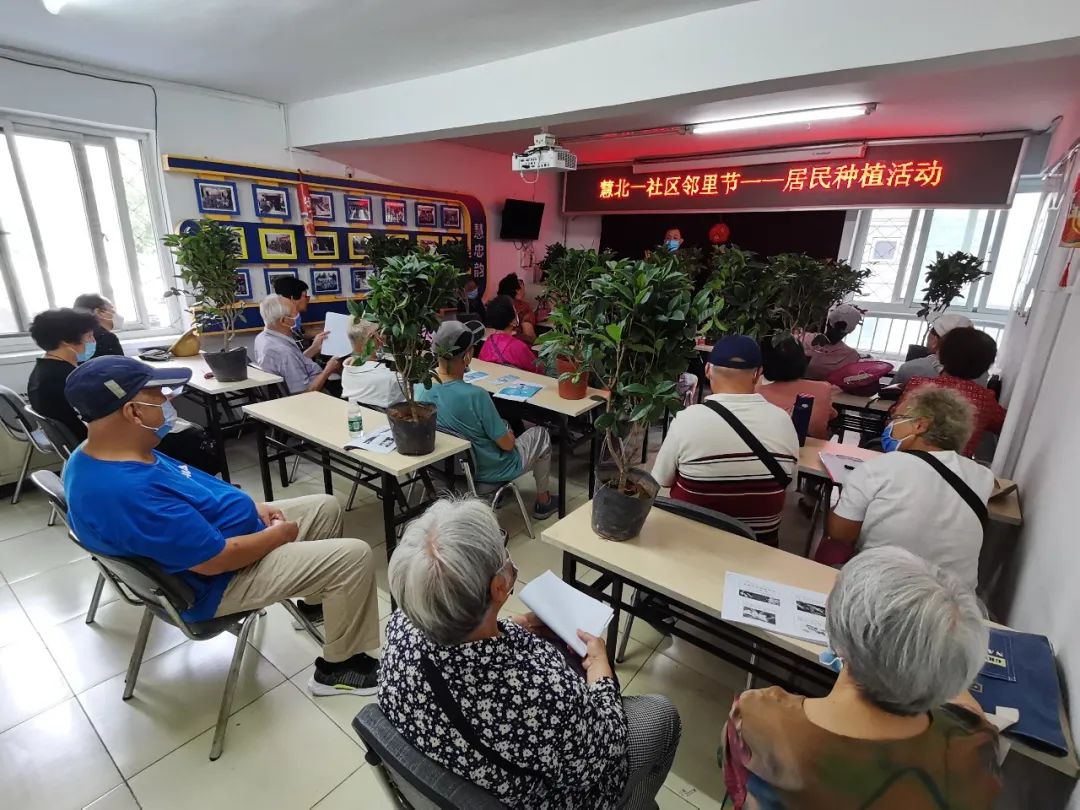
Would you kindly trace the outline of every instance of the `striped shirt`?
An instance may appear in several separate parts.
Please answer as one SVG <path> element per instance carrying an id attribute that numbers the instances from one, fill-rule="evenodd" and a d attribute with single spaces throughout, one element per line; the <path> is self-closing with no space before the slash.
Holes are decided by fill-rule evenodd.
<path id="1" fill-rule="evenodd" d="M 687 501 L 742 520 L 762 539 L 770 539 L 778 531 L 786 493 L 765 465 L 723 419 L 704 405 L 693 405 L 679 413 L 674 420 L 653 467 L 652 475 L 662 487 L 670 487 L 672 498 Z M 752 432 L 789 475 L 794 476 L 799 452 L 798 438 L 789 415 L 756 394 L 714 394 L 707 398 L 724 406 Z"/>

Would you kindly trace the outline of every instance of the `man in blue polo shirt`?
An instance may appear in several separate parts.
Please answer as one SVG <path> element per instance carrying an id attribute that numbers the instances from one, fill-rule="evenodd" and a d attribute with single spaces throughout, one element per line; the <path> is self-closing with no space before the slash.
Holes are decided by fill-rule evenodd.
<path id="1" fill-rule="evenodd" d="M 325 609 L 324 648 L 308 687 L 314 695 L 373 694 L 377 691 L 378 661 L 364 652 L 379 649 L 375 564 L 368 544 L 341 536 L 343 513 L 334 496 L 315 495 L 273 503 L 257 503 L 245 492 L 154 450 L 177 417 L 171 399 L 190 378 L 190 369 L 152 366 L 130 357 L 102 357 L 83 364 L 67 377 L 65 396 L 88 424 L 88 440 L 73 453 L 64 470 L 64 483 L 71 527 L 85 549 L 114 556 L 141 556 L 153 560 L 167 573 L 179 575 L 195 591 L 195 604 L 182 615 L 189 623 L 262 607 L 293 597 L 304 597 L 317 604 L 300 605 L 317 622 Z"/>

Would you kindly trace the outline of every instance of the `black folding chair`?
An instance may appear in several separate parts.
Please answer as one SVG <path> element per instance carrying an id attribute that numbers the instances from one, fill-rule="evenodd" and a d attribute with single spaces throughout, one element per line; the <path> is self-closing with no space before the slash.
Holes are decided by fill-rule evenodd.
<path id="1" fill-rule="evenodd" d="M 352 725 L 366 748 L 365 760 L 373 767 L 386 788 L 401 806 L 415 810 L 457 810 L 462 807 L 471 810 L 503 810 L 506 806 L 487 791 L 463 779 L 418 751 L 399 733 L 385 716 L 378 704 L 372 703 L 364 707 L 353 719 Z"/>
<path id="2" fill-rule="evenodd" d="M 235 633 L 237 639 L 226 681 L 209 757 L 212 762 L 220 757 L 247 640 L 257 619 L 264 611 L 260 609 L 236 613 L 199 622 L 188 622 L 180 615 L 195 604 L 194 590 L 177 575 L 165 573 L 153 560 L 140 557 L 115 557 L 85 549 L 69 526 L 69 538 L 89 553 L 101 572 L 86 623 L 92 623 L 105 578 L 109 579 L 125 601 L 144 610 L 126 677 L 122 699 L 127 700 L 132 697 L 153 620 L 158 618 L 176 627 L 188 638 L 195 641 L 209 640 L 225 632 Z M 67 503 L 59 477 L 49 471 L 36 471 L 31 478 L 66 520 Z M 321 634 L 290 600 L 282 600 L 282 604 L 295 620 L 321 644 L 324 640 Z"/>
<path id="3" fill-rule="evenodd" d="M 665 497 L 656 497 L 653 507 L 676 514 L 714 528 L 719 529 L 752 540 L 757 539 L 754 531 L 742 521 L 730 516 L 704 507 Z M 624 660 L 634 618 L 633 614 L 629 612 L 626 626 L 615 657 L 616 663 Z M 632 602 L 635 608 L 639 607 L 646 597 L 640 590 L 636 590 Z"/>
<path id="4" fill-rule="evenodd" d="M 34 450 L 46 455 L 52 455 L 56 452 L 45 434 L 35 423 L 28 413 L 28 405 L 18 393 L 8 387 L 0 385 L 0 426 L 15 441 L 27 444 L 12 500 L 13 505 L 19 502 Z"/>

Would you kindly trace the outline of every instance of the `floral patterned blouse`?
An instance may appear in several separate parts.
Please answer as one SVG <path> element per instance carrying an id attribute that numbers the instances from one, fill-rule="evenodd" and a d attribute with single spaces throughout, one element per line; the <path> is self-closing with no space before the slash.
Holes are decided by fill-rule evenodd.
<path id="1" fill-rule="evenodd" d="M 559 651 L 550 643 L 508 620 L 499 619 L 500 636 L 448 647 L 432 644 L 399 609 L 388 622 L 380 675 L 379 704 L 390 721 L 413 746 L 454 773 L 486 789 L 512 808 L 579 808 L 591 810 L 616 807 L 627 783 L 627 722 L 615 682 L 608 677 L 590 685 L 570 668 Z M 535 774 L 511 774 L 479 753 L 462 737 L 440 708 L 419 664 L 424 653 L 431 658 L 476 734 L 507 761 Z"/>

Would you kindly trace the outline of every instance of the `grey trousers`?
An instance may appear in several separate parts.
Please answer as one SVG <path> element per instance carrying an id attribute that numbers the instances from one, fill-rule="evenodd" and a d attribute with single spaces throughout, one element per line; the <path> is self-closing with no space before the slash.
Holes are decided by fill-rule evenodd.
<path id="1" fill-rule="evenodd" d="M 310 602 L 323 604 L 325 641 L 323 656 L 328 662 L 341 662 L 360 652 L 377 649 L 379 645 L 378 606 L 373 552 L 363 540 L 341 537 L 343 526 L 342 507 L 334 496 L 322 494 L 272 502 L 290 520 L 299 523 L 298 540 L 279 547 L 255 563 L 236 572 L 226 588 L 216 614 L 221 615 L 268 606 L 292 597 L 301 597 Z"/>
<path id="2" fill-rule="evenodd" d="M 524 472 L 532 471 L 535 482 L 537 493 L 548 491 L 551 465 L 551 442 L 550 435 L 547 429 L 543 427 L 532 427 L 516 438 L 515 447 L 521 458 Z"/>
<path id="3" fill-rule="evenodd" d="M 655 810 L 658 806 L 656 798 L 672 765 L 681 735 L 681 721 L 677 710 L 667 697 L 659 695 L 623 696 L 623 706 L 628 725 L 628 743 L 629 777 L 619 807 L 628 810 Z"/>

